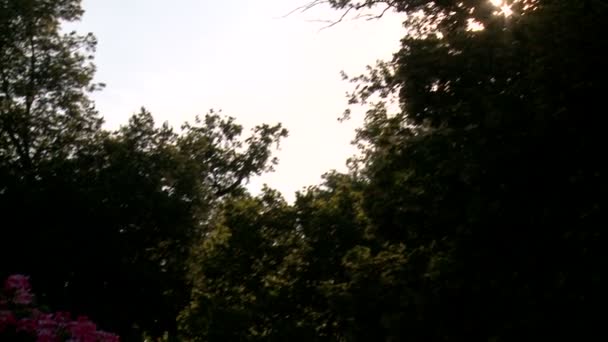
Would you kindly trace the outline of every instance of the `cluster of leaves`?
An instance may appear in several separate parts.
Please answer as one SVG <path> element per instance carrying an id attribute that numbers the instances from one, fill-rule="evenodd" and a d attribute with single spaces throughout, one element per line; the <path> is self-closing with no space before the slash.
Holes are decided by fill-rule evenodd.
<path id="1" fill-rule="evenodd" d="M 86 317 L 80 316 L 76 321 L 70 320 L 70 314 L 61 312 L 53 313 L 45 313 L 34 305 L 34 299 L 28 277 L 21 275 L 11 275 L 5 281 L 3 290 L 0 294 L 0 336 L 3 340 L 47 342 L 67 341 L 82 342 L 86 341 L 95 342 L 119 342 L 119 336 L 98 330 L 95 324 Z"/>

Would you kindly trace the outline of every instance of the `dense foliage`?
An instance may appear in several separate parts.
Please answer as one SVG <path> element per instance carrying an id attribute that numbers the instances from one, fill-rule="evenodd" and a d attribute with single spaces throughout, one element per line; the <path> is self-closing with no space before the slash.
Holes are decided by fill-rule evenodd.
<path id="1" fill-rule="evenodd" d="M 279 125 L 262 125 L 255 127 L 249 136 L 243 138 L 243 128 L 231 118 L 213 111 L 176 131 L 166 125 L 156 126 L 150 113 L 143 109 L 116 132 L 105 131 L 89 97 L 90 92 L 98 87 L 92 82 L 94 67 L 91 62 L 95 41 L 92 35 L 81 36 L 75 33 L 61 34 L 60 22 L 78 20 L 82 12 L 79 0 L 47 0 L 15 1 L 0 1 L 0 199 L 0 214 L 3 219 L 0 236 L 0 275 L 20 273 L 32 276 L 44 302 L 55 309 L 89 315 L 109 330 L 118 332 L 126 339 L 139 339 L 144 332 L 154 335 L 175 331 L 175 318 L 187 301 L 189 292 L 185 277 L 185 262 L 188 258 L 191 240 L 200 235 L 200 228 L 221 197 L 243 192 L 243 184 L 252 176 L 268 170 L 276 163 L 271 154 L 272 146 L 288 133 Z"/>
<path id="2" fill-rule="evenodd" d="M 185 329 L 193 340 L 402 341 L 506 341 L 532 337 L 543 340 L 560 337 L 580 340 L 597 332 L 606 276 L 604 242 L 606 192 L 602 105 L 606 73 L 602 65 L 608 41 L 603 32 L 608 8 L 603 1 L 504 1 L 501 7 L 490 1 L 320 1 L 343 11 L 384 10 L 380 3 L 395 11 L 411 14 L 406 21 L 407 33 L 393 60 L 379 63 L 365 74 L 350 79 L 356 86 L 349 103 L 363 103 L 370 108 L 356 139 L 362 154 L 351 162 L 352 170 L 348 175 L 329 174 L 324 185 L 301 193 L 293 207 L 241 199 L 224 210 L 209 238 L 202 243 L 196 276 L 199 282 L 190 307 L 185 310 Z M 389 101 L 397 101 L 400 110 L 390 111 Z M 259 209 L 234 210 L 255 205 Z"/>
<path id="3" fill-rule="evenodd" d="M 327 172 L 322 184 L 298 193 L 294 203 L 287 203 L 278 192 L 267 188 L 258 196 L 249 195 L 243 185 L 250 177 L 273 168 L 272 146 L 287 134 L 281 126 L 260 125 L 244 140 L 241 127 L 231 118 L 212 112 L 175 132 L 166 125 L 158 127 L 144 108 L 117 132 L 104 131 L 88 97 L 94 70 L 85 53 L 94 47 L 93 36 L 59 35 L 58 22 L 78 19 L 82 11 L 78 0 L 0 1 L 0 212 L 5 220 L 1 231 L 0 274 L 29 273 L 51 307 L 90 315 L 105 328 L 120 333 L 124 340 L 138 340 L 143 333 L 176 337 L 189 341 L 500 341 L 568 339 L 584 340 L 600 331 L 606 274 L 605 232 L 606 192 L 602 107 L 607 73 L 603 65 L 608 44 L 603 23 L 608 19 L 608 3 L 602 0 L 360 0 L 315 0 L 304 8 L 327 4 L 344 14 L 380 16 L 386 9 L 404 14 L 406 33 L 392 60 L 379 62 L 361 76 L 347 77 L 355 86 L 348 103 L 368 107 L 364 124 L 356 133 L 360 153 L 349 162 L 349 173 Z"/>

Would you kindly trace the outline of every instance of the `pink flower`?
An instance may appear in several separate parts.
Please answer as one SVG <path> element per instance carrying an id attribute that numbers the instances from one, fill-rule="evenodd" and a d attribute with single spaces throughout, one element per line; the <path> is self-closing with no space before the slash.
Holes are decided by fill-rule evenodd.
<path id="1" fill-rule="evenodd" d="M 20 305 L 27 305 L 31 304 L 33 300 L 33 296 L 31 292 L 31 286 L 29 282 L 29 278 L 25 276 L 21 275 L 11 275 L 5 282 L 5 291 L 13 294 L 13 303 Z"/>
<path id="2" fill-rule="evenodd" d="M 13 313 L 9 311 L 0 311 L 0 332 L 4 331 L 8 326 L 14 326 L 17 322 L 17 321 Z"/>
<path id="3" fill-rule="evenodd" d="M 39 329 L 49 329 L 54 330 L 58 328 L 59 324 L 55 319 L 52 314 L 41 314 L 37 319 L 37 325 Z"/>
<path id="4" fill-rule="evenodd" d="M 17 275 L 13 275 L 9 276 L 5 282 L 5 289 L 10 291 L 11 290 L 18 290 L 20 289 L 29 291 L 31 288 L 31 286 L 29 282 L 29 277 L 23 275 L 15 274 Z"/>
<path id="5" fill-rule="evenodd" d="M 15 291 L 15 294 L 13 300 L 14 303 L 20 305 L 28 305 L 32 303 L 33 299 L 33 294 L 26 290 L 19 289 Z"/>
<path id="6" fill-rule="evenodd" d="M 5 281 L 3 294 L 0 287 L 0 340 L 2 340 L 2 334 L 8 327 L 12 327 L 19 333 L 24 333 L 35 339 L 36 342 L 61 342 L 66 338 L 72 342 L 119 342 L 119 336 L 98 330 L 96 325 L 85 316 L 81 316 L 75 321 L 71 321 L 69 313 L 60 312 L 56 313 L 45 313 L 31 305 L 34 299 L 28 277 L 21 275 L 12 275 Z M 14 313 L 8 309 L 15 304 L 19 305 L 19 320 Z"/>
<path id="7" fill-rule="evenodd" d="M 22 318 L 24 319 L 20 319 L 17 323 L 17 331 L 20 332 L 25 332 L 30 334 L 34 334 L 36 333 L 37 323 L 34 319 L 28 318 Z"/>
<path id="8" fill-rule="evenodd" d="M 37 332 L 37 337 L 36 342 L 56 342 L 58 339 L 56 335 L 56 331 L 54 329 L 50 329 L 44 328 L 46 329 L 39 329 Z"/>
<path id="9" fill-rule="evenodd" d="M 95 341 L 94 337 L 96 332 L 96 325 L 90 321 L 84 316 L 79 316 L 76 322 L 72 322 L 71 325 L 70 330 L 72 337 L 79 341 L 86 341 L 86 342 L 90 341 L 94 342 Z"/>

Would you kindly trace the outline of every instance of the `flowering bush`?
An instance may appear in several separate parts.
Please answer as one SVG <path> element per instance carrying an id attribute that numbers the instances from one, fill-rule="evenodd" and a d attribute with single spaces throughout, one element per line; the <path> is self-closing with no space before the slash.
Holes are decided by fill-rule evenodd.
<path id="1" fill-rule="evenodd" d="M 46 313 L 34 307 L 34 299 L 28 277 L 21 275 L 12 275 L 4 282 L 4 287 L 0 292 L 0 340 L 11 340 L 45 342 L 119 342 L 119 337 L 113 334 L 97 330 L 96 325 L 83 315 L 72 321 L 69 313 Z"/>

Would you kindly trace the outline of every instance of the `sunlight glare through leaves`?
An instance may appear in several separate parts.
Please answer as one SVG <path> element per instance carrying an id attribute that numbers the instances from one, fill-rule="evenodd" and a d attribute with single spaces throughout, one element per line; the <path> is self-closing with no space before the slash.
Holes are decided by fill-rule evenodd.
<path id="1" fill-rule="evenodd" d="M 513 9 L 512 9 L 510 4 L 509 4 L 504 0 L 489 0 L 493 6 L 500 10 L 498 10 L 494 13 L 498 15 L 503 15 L 507 17 L 511 16 L 513 13 Z"/>

